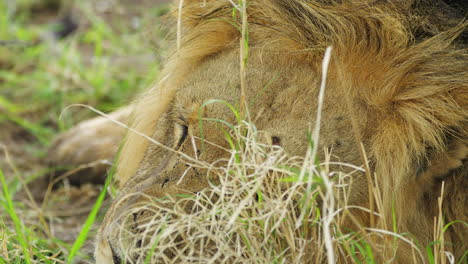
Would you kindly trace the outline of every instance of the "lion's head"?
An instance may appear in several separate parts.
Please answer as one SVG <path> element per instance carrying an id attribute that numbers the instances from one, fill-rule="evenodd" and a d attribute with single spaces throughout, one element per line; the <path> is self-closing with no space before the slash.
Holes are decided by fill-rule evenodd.
<path id="1" fill-rule="evenodd" d="M 333 47 L 322 108 L 318 147 L 320 159 L 324 159 L 323 150 L 329 150 L 336 161 L 363 167 L 368 172 L 356 171 L 345 183 L 353 186 L 347 198 L 347 204 L 368 208 L 373 201 L 369 197 L 369 183 L 380 191 L 383 203 L 377 206 L 383 217 L 380 221 L 392 221 L 391 216 L 398 215 L 395 225 L 400 232 L 411 232 L 424 245 L 433 239 L 433 218 L 437 212 L 437 199 L 443 181 L 447 190 L 455 195 L 447 199 L 447 220 L 466 217 L 466 206 L 461 204 L 466 197 L 466 172 L 464 161 L 467 155 L 466 128 L 468 93 L 464 43 L 456 37 L 466 28 L 466 23 L 456 24 L 456 12 L 442 2 L 436 1 L 427 7 L 417 1 L 313 1 L 291 0 L 249 0 L 244 15 L 241 7 L 229 1 L 206 1 L 184 0 L 180 9 L 176 7 L 173 13 L 179 26 L 178 36 L 174 41 L 175 50 L 168 60 L 158 85 L 147 92 L 136 104 L 132 129 L 128 134 L 119 159 L 119 165 L 116 176 L 122 191 L 107 214 L 99 235 L 96 253 L 98 263 L 118 263 L 122 261 L 143 261 L 144 252 L 127 254 L 124 249 L 150 242 L 158 233 L 144 233 L 145 238 L 133 239 L 155 213 L 150 210 L 131 211 L 135 204 L 159 198 L 195 194 L 219 183 L 219 179 L 210 177 L 210 168 L 228 166 L 227 160 L 236 146 L 227 136 L 235 125 L 246 119 L 255 124 L 255 129 L 264 133 L 260 141 L 267 145 L 280 145 L 289 156 L 305 156 L 310 146 L 309 133 L 316 122 L 324 51 L 327 46 Z M 454 235 L 450 237 L 456 256 L 463 254 L 464 244 Z M 356 213 L 354 220 L 365 226 L 371 225 L 370 214 Z M 337 163 L 336 169 L 347 172 L 351 170 Z"/>

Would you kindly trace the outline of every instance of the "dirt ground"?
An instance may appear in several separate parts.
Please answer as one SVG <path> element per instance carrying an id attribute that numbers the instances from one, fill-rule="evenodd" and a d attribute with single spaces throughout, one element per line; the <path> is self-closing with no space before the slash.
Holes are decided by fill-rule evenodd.
<path id="1" fill-rule="evenodd" d="M 51 186 L 50 181 L 51 169 L 45 161 L 47 157 L 47 147 L 43 144 L 23 126 L 11 121 L 0 119 L 0 166 L 7 180 L 18 179 L 17 190 L 15 200 L 25 206 L 21 210 L 21 218 L 27 227 L 51 239 L 58 239 L 67 243 L 73 243 L 77 236 L 102 187 L 101 185 L 84 184 L 80 186 L 73 186 L 64 181 Z M 114 25 L 117 33 L 124 23 L 126 29 L 138 30 L 139 19 L 147 8 L 167 2 L 166 0 L 151 1 L 147 0 L 102 0 L 92 2 L 97 14 L 110 25 Z M 83 30 L 90 23 L 78 8 L 74 7 L 74 2 L 67 2 L 67 4 L 57 8 L 42 7 L 34 11 L 33 16 L 35 23 L 42 24 L 56 23 L 65 15 L 71 15 L 77 24 L 77 30 Z M 151 54 L 139 57 L 134 55 L 121 54 L 123 56 L 114 58 L 115 63 L 129 64 L 129 60 L 135 68 L 140 68 L 143 75 L 157 58 L 158 54 Z M 57 121 L 52 119 L 44 122 L 45 111 L 35 110 L 21 115 L 31 122 L 40 121 L 43 126 L 57 132 Z M 92 245 L 93 237 L 90 237 L 82 252 L 91 256 L 93 249 Z M 2 90 L 0 80 L 0 94 L 8 98 L 9 91 Z M 109 202 L 107 201 L 101 211 L 101 218 Z M 83 45 L 80 49 L 86 54 L 87 46 Z M 0 103 L 0 113 L 3 111 Z M 90 262 L 83 260 L 83 264 Z M 93 58 L 88 58 L 90 62 Z M 95 234 L 95 230 L 90 233 Z M 96 223 L 93 228 L 97 227 Z"/>

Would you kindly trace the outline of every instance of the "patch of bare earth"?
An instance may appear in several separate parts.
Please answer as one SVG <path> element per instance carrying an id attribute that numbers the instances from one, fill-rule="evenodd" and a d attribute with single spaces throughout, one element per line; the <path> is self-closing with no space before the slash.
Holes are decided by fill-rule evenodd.
<path id="1" fill-rule="evenodd" d="M 44 162 L 46 147 L 38 143 L 37 139 L 23 127 L 10 121 L 0 120 L 0 166 L 8 181 L 20 180 L 23 186 L 15 195 L 15 199 L 26 206 L 22 208 L 17 208 L 20 217 L 27 227 L 49 238 L 56 238 L 68 243 L 73 243 L 80 231 L 102 187 L 101 185 L 86 184 L 79 186 L 73 186 L 67 183 L 67 180 L 51 185 L 49 177 L 51 168 Z M 129 24 L 129 29 L 138 30 L 139 20 L 143 13 L 149 8 L 168 1 L 125 0 L 115 1 L 109 0 L 91 1 L 94 11 L 102 19 L 111 25 L 121 23 Z M 124 56 L 118 58 L 111 58 L 116 64 L 128 65 L 129 61 L 136 67 L 141 67 L 143 72 L 147 71 L 146 67 L 156 58 L 151 54 L 139 56 Z M 64 12 L 63 8 L 53 11 L 47 10 L 38 10 L 32 16 L 37 16 L 35 22 L 40 23 L 55 23 Z M 82 252 L 92 255 L 95 230 L 93 230 Z M 83 61 L 92 61 L 92 52 L 85 52 L 90 48 L 84 45 L 80 49 L 84 55 Z M 77 14 L 80 28 L 86 27 L 88 23 L 78 12 Z M 23 117 L 34 124 L 41 117 L 33 116 Z M 105 203 L 102 212 L 104 212 L 109 203 Z M 52 127 L 56 124 L 56 120 L 51 120 Z M 81 263 L 89 263 L 86 259 Z M 2 94 L 8 99 L 8 94 Z M 12 99 L 14 103 L 21 104 L 21 102 L 16 102 Z M 68 249 L 63 248 L 64 252 Z M 0 108 L 0 112 L 4 110 Z"/>

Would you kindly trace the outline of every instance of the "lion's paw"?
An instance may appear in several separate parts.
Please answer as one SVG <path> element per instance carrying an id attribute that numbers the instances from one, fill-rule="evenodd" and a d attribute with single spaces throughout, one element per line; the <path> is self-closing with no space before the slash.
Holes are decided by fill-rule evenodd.
<path id="1" fill-rule="evenodd" d="M 50 166 L 57 167 L 58 171 L 68 171 L 68 173 L 56 173 L 56 175 L 64 175 L 73 184 L 81 184 L 86 182 L 101 183 L 105 180 L 106 171 L 109 167 L 118 149 L 120 142 L 124 135 L 126 128 L 117 124 L 110 119 L 105 117 L 97 117 L 82 122 L 68 131 L 63 133 L 56 138 L 49 149 L 46 161 Z M 130 111 L 127 107 L 111 114 L 111 118 L 124 123 L 127 121 Z"/>

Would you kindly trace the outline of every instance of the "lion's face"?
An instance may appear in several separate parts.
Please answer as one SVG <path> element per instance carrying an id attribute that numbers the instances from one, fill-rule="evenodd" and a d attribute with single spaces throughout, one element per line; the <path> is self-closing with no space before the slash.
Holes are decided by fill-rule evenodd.
<path id="1" fill-rule="evenodd" d="M 198 163 L 222 165 L 234 147 L 229 140 L 229 134 L 238 121 L 241 87 L 239 75 L 239 55 L 236 49 L 229 49 L 206 60 L 191 72 L 185 83 L 178 90 L 176 96 L 160 119 L 153 134 L 154 139 L 168 147 L 166 148 L 150 143 L 145 151 L 145 157 L 132 179 L 153 179 L 151 186 L 146 184 L 139 190 L 152 197 L 161 197 L 170 195 L 193 194 L 208 186 L 210 181 L 206 176 L 209 171 Z M 247 93 L 248 115 L 259 131 L 264 131 L 266 136 L 261 139 L 266 144 L 281 145 L 289 155 L 304 155 L 309 145 L 308 134 L 312 132 L 317 112 L 317 99 L 320 81 L 320 72 L 314 67 L 297 62 L 283 59 L 282 54 L 269 53 L 252 47 L 247 72 Z M 356 148 L 347 109 L 345 98 L 337 87 L 329 86 L 326 91 L 325 102 L 322 117 L 330 121 L 322 124 L 319 153 L 323 154 L 325 147 L 339 161 L 360 165 L 360 158 L 357 151 L 351 151 Z M 103 243 L 110 243 L 115 255 L 122 255 L 117 251 L 122 247 L 112 239 Z M 142 220 L 137 213 L 135 218 L 129 223 L 130 226 Z M 360 177 L 356 174 L 355 183 L 365 185 L 364 181 L 360 182 Z"/>
<path id="2" fill-rule="evenodd" d="M 221 161 L 228 156 L 231 149 L 227 135 L 231 132 L 230 126 L 236 126 L 238 121 L 236 115 L 240 115 L 240 102 L 239 56 L 234 48 L 212 57 L 201 63 L 197 69 L 192 72 L 183 86 L 179 88 L 175 97 L 157 125 L 153 138 L 167 146 L 186 155 L 185 157 L 170 150 L 162 148 L 150 143 L 143 161 L 136 174 L 136 178 L 148 178 L 150 174 L 158 175 L 165 184 L 178 180 L 183 174 L 188 178 L 207 174 L 198 170 L 194 160 L 198 160 L 210 164 Z M 312 132 L 316 116 L 320 74 L 315 68 L 292 61 L 284 61 L 277 55 L 252 48 L 246 78 L 248 114 L 258 130 L 266 132 L 270 138 L 264 138 L 264 143 L 280 145 L 291 155 L 304 155 L 309 144 L 307 134 Z M 350 131 L 351 125 L 343 92 L 335 87 L 327 87 L 324 109 L 321 116 L 330 122 L 321 125 L 320 150 L 326 148 L 338 157 L 343 157 L 341 161 L 359 165 L 360 161 L 358 153 L 351 150 L 356 148 L 354 137 Z"/>

